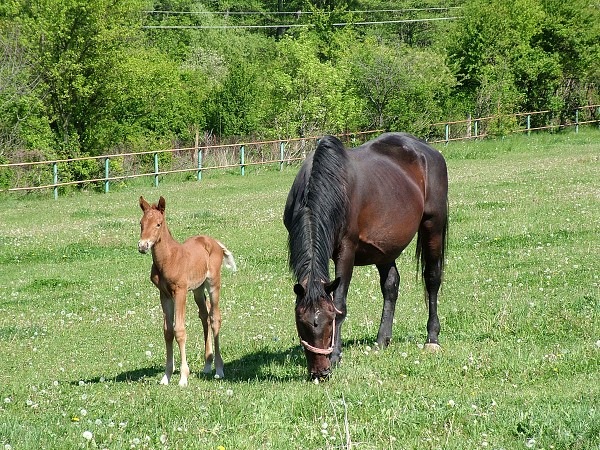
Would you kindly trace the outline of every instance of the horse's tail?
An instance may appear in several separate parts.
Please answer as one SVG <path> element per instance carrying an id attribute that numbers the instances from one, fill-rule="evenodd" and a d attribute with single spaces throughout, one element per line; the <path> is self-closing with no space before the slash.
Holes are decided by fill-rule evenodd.
<path id="1" fill-rule="evenodd" d="M 237 267 L 233 257 L 233 254 L 219 241 L 217 241 L 220 247 L 222 248 L 224 256 L 223 261 L 223 265 L 234 272 L 237 270 Z"/>

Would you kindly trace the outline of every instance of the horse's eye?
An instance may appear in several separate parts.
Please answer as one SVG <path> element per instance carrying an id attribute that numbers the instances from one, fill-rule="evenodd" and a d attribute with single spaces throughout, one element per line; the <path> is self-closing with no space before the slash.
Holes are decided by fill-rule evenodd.
<path id="1" fill-rule="evenodd" d="M 159 228 L 161 225 L 161 223 L 157 223 L 156 227 Z"/>

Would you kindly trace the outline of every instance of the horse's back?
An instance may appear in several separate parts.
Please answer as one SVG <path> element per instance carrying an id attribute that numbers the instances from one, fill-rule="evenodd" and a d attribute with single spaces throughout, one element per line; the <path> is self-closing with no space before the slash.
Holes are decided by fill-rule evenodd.
<path id="1" fill-rule="evenodd" d="M 444 156 L 425 141 L 407 133 L 386 133 L 356 148 L 355 152 L 357 164 L 363 166 L 361 172 L 368 178 L 372 178 L 374 182 L 385 177 L 405 178 L 420 186 L 424 201 L 431 208 L 438 208 L 447 202 L 447 168 Z"/>

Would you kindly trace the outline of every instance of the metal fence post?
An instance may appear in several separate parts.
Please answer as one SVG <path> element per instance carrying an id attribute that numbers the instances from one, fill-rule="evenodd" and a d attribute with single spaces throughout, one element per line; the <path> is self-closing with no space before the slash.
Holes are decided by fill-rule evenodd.
<path id="1" fill-rule="evenodd" d="M 478 138 L 478 133 L 479 121 L 477 118 L 474 122 L 474 134 L 475 138 Z"/>
<path id="2" fill-rule="evenodd" d="M 577 108 L 575 111 L 575 120 L 576 124 L 575 128 L 575 132 L 578 133 L 579 129 L 579 111 Z"/>
<path id="3" fill-rule="evenodd" d="M 110 160 L 111 159 L 107 158 L 105 160 L 105 193 L 108 193 L 109 191 L 109 172 Z"/>
<path id="4" fill-rule="evenodd" d="M 198 160 L 197 179 L 199 181 L 201 181 L 202 177 L 202 150 L 200 149 L 199 148 L 197 152 Z"/>
<path id="5" fill-rule="evenodd" d="M 240 157 L 241 175 L 244 176 L 245 174 L 245 148 L 243 144 L 240 148 Z"/>
<path id="6" fill-rule="evenodd" d="M 55 201 L 58 197 L 58 185 L 57 187 L 58 181 L 58 166 L 57 162 L 53 162 L 53 174 L 54 194 Z"/>
<path id="7" fill-rule="evenodd" d="M 158 170 L 159 172 L 158 159 L 158 153 L 154 153 L 154 183 L 155 187 L 158 187 L 159 183 Z"/>
<path id="8" fill-rule="evenodd" d="M 530 135 L 531 133 L 531 116 L 529 113 L 526 117 L 526 124 L 527 134 Z"/>
<path id="9" fill-rule="evenodd" d="M 279 168 L 281 172 L 283 170 L 284 158 L 285 148 L 285 144 L 284 142 L 280 142 L 280 163 Z"/>
<path id="10" fill-rule="evenodd" d="M 445 136 L 446 146 L 449 142 L 449 124 L 446 124 L 445 127 Z"/>

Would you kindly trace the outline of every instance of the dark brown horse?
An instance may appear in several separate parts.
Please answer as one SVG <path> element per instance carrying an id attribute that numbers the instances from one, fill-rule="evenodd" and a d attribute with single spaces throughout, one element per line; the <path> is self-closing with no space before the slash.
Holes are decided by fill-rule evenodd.
<path id="1" fill-rule="evenodd" d="M 392 326 L 399 285 L 399 276 L 395 261 L 417 233 L 417 260 L 420 264 L 427 297 L 428 313 L 426 348 L 437 351 L 440 326 L 437 314 L 437 299 L 442 277 L 448 225 L 448 178 L 445 160 L 440 153 L 418 138 L 404 133 L 387 133 L 347 152 L 337 138 L 328 135 L 321 139 L 314 153 L 308 156 L 297 176 L 288 196 L 283 220 L 289 234 L 289 265 L 297 281 L 294 290 L 296 297 L 295 315 L 297 330 L 306 355 L 310 375 L 314 379 L 328 377 L 332 363 L 340 362 L 342 351 L 341 327 L 347 313 L 346 300 L 354 266 L 375 264 L 379 271 L 381 289 L 384 301 L 381 321 L 376 342 L 381 347 L 388 346 L 392 336 Z M 335 278 L 330 282 L 329 259 L 335 264 Z"/>
<path id="2" fill-rule="evenodd" d="M 166 222 L 166 200 L 161 196 L 158 203 L 151 205 L 142 197 L 138 200 L 144 215 L 140 222 L 141 230 L 138 247 L 139 252 L 144 253 L 151 251 L 153 259 L 150 279 L 160 292 L 160 299 L 164 317 L 163 328 L 166 350 L 166 369 L 160 384 L 168 384 L 174 370 L 173 339 L 177 341 L 181 359 L 179 384 L 183 386 L 187 385 L 190 372 L 187 362 L 185 346 L 187 338 L 185 326 L 185 311 L 188 290 L 193 292 L 203 326 L 205 346 L 205 360 L 204 373 L 210 373 L 212 368 L 213 352 L 210 336 L 211 331 L 214 343 L 215 378 L 223 378 L 223 361 L 220 354 L 219 337 L 221 318 L 219 307 L 221 280 L 221 264 L 235 272 L 236 266 L 232 254 L 220 241 L 208 236 L 192 236 L 181 244 L 172 237 Z M 208 292 L 209 300 L 205 299 Z"/>

